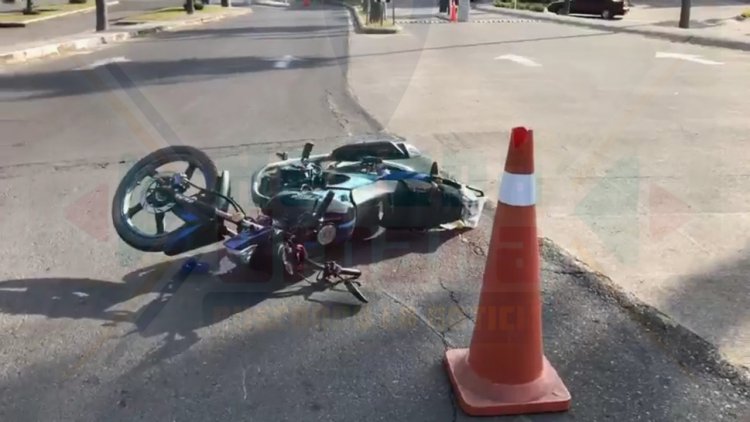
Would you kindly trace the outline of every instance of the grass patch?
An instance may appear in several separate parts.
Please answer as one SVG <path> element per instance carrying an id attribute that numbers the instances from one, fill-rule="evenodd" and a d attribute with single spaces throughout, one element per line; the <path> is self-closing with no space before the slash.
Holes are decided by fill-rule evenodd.
<path id="1" fill-rule="evenodd" d="M 520 10 L 528 10 L 536 12 L 544 12 L 546 9 L 547 2 L 523 1 L 518 1 L 515 5 L 512 1 L 494 0 L 494 7 L 505 8 Z"/>
<path id="2" fill-rule="evenodd" d="M 36 6 L 33 11 L 37 13 L 29 15 L 23 14 L 24 7 L 21 7 L 17 10 L 12 11 L 0 12 L 0 22 L 6 23 L 23 23 L 35 20 L 41 18 L 52 18 L 57 15 L 61 15 L 85 9 L 90 9 L 94 7 L 93 4 L 77 4 L 65 3 L 67 4 L 45 5 Z"/>
<path id="3" fill-rule="evenodd" d="M 232 9 L 224 8 L 219 5 L 204 5 L 201 11 L 196 8 L 194 15 L 188 15 L 183 7 L 172 7 L 160 9 L 153 12 L 132 16 L 123 19 L 124 22 L 145 22 L 168 21 L 179 20 L 196 17 L 203 15 L 222 13 Z"/>
<path id="4" fill-rule="evenodd" d="M 381 25 L 379 21 L 373 22 L 366 24 L 367 20 L 367 15 L 364 9 L 364 2 L 361 0 L 343 0 L 343 2 L 353 7 L 356 11 L 362 23 L 364 28 L 370 29 L 387 28 L 396 28 L 396 25 L 394 25 L 391 15 L 387 13 L 382 25 Z"/>

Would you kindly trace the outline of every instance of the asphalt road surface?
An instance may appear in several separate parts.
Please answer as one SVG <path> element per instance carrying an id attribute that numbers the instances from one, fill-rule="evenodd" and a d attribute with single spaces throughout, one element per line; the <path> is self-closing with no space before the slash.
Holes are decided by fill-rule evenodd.
<path id="1" fill-rule="evenodd" d="M 371 132 L 373 125 L 349 96 L 346 82 L 348 42 L 348 14 L 343 8 L 320 8 L 314 11 L 256 6 L 252 15 L 229 21 L 161 35 L 83 55 L 25 68 L 19 72 L 0 74 L 0 111 L 3 132 L 9 134 L 0 145 L 0 166 L 76 160 L 111 160 L 143 153 L 168 144 L 184 143 L 204 147 L 322 138 Z"/>
<path id="2" fill-rule="evenodd" d="M 521 125 L 535 130 L 541 232 L 629 291 L 715 344 L 730 362 L 750 368 L 750 284 L 746 283 L 749 253 L 747 235 L 750 230 L 749 172 L 747 163 L 750 99 L 741 89 L 750 70 L 748 52 L 699 46 L 635 35 L 563 25 L 518 20 L 500 24 L 406 24 L 404 32 L 392 38 L 365 36 L 352 38 L 349 80 L 358 99 L 388 130 L 406 137 L 426 149 L 457 174 L 495 194 L 510 128 Z"/>
<path id="3" fill-rule="evenodd" d="M 370 243 L 340 250 L 341 261 L 364 269 L 363 288 L 371 303 L 360 307 L 346 292 L 318 291 L 304 283 L 286 286 L 233 266 L 211 246 L 196 252 L 210 267 L 209 274 L 179 275 L 186 256 L 171 258 L 139 253 L 121 244 L 110 225 L 109 210 L 113 190 L 133 160 L 158 147 L 177 142 L 204 147 L 220 168 L 231 171 L 238 202 L 248 204 L 248 175 L 283 149 L 297 155 L 304 141 L 313 139 L 320 150 L 368 136 L 378 128 L 348 94 L 345 63 L 333 58 L 347 56 L 348 23 L 344 11 L 330 6 L 298 10 L 257 6 L 251 16 L 56 61 L 0 77 L 3 140 L 0 171 L 0 421 L 205 420 L 450 421 L 469 419 L 457 409 L 441 362 L 445 348 L 468 346 L 487 246 L 491 209 L 478 229 L 460 234 L 382 234 Z M 664 421 L 747 420 L 750 402 L 744 390 L 681 358 L 610 300 L 591 292 L 583 276 L 549 245 L 543 249 L 545 351 L 573 394 L 573 409 L 563 414 L 509 418 L 505 420 L 625 420 Z M 106 59 L 118 62 L 105 67 L 76 70 Z"/>

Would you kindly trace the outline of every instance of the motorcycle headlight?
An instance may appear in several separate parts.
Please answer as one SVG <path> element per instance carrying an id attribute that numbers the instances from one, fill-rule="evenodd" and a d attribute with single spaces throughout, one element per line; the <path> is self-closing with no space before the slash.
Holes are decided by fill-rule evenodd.
<path id="1" fill-rule="evenodd" d="M 251 245 L 244 249 L 239 251 L 230 249 L 229 251 L 230 258 L 233 258 L 240 263 L 245 264 L 245 265 L 249 263 L 254 253 L 257 248 L 257 244 L 253 244 L 255 245 Z"/>
<path id="2" fill-rule="evenodd" d="M 321 245 L 325 246 L 332 243 L 335 239 L 337 230 L 334 224 L 326 224 L 320 228 L 317 234 L 317 240 Z"/>

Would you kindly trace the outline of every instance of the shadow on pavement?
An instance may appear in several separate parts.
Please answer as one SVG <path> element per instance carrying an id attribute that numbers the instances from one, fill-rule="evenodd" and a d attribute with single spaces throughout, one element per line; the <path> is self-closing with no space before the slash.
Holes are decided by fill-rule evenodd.
<path id="1" fill-rule="evenodd" d="M 197 260 L 208 265 L 212 269 L 209 274 L 186 271 L 182 264 L 188 260 L 165 262 L 131 272 L 121 282 L 87 279 L 63 278 L 49 278 L 10 280 L 0 282 L 0 313 L 12 315 L 39 315 L 55 319 L 90 319 L 103 321 L 101 327 L 115 327 L 122 323 L 133 327 L 123 335 L 123 339 L 135 334 L 144 337 L 163 337 L 164 345 L 143 361 L 151 365 L 180 354 L 199 341 L 196 330 L 221 321 L 267 300 L 299 296 L 308 301 L 331 307 L 339 306 L 336 302 L 322 300 L 311 297 L 314 293 L 327 290 L 322 284 L 291 284 L 269 274 L 231 265 L 224 269 L 222 250 L 193 256 Z M 163 318 L 163 313 L 175 298 L 192 303 L 179 311 L 202 309 L 202 318 Z M 192 277 L 198 277 L 201 299 L 184 287 Z M 134 310 L 119 309 L 124 304 L 135 299 L 142 305 Z"/>
<path id="2" fill-rule="evenodd" d="M 183 265 L 187 259 L 164 262 L 133 271 L 122 278 L 122 282 L 88 279 L 64 278 L 47 278 L 8 280 L 0 282 L 0 313 L 12 315 L 38 315 L 54 319 L 85 319 L 102 321 L 101 327 L 115 327 L 125 323 L 129 329 L 122 339 L 137 333 L 141 337 L 163 337 L 164 345 L 153 352 L 144 361 L 151 365 L 180 354 L 199 341 L 196 330 L 216 324 L 269 300 L 297 297 L 320 306 L 318 315 L 342 318 L 354 316 L 359 312 L 360 304 L 342 286 L 330 287 L 315 280 L 316 271 L 308 269 L 303 280 L 297 282 L 281 280 L 278 272 L 270 274 L 236 266 L 227 259 L 223 249 L 191 256 L 208 267 L 208 273 L 186 271 Z M 457 231 L 421 233 L 398 231 L 394 232 L 382 232 L 371 240 L 351 243 L 339 248 L 315 252 L 311 257 L 320 262 L 331 259 L 336 260 L 345 266 L 369 265 L 396 259 L 409 254 L 432 254 L 444 242 L 457 235 Z M 181 318 L 178 314 L 189 309 L 192 314 L 200 309 L 200 318 Z M 347 300 L 327 297 L 325 293 L 330 291 L 342 293 Z M 135 308 L 121 306 L 134 301 L 140 305 Z M 165 312 L 167 306 L 177 306 L 179 311 Z M 200 293 L 193 293 L 187 284 L 194 284 Z"/>
<path id="3" fill-rule="evenodd" d="M 750 245 L 741 252 L 743 258 L 716 263 L 711 269 L 701 273 L 679 278 L 675 284 L 674 290 L 670 291 L 663 310 L 677 319 L 685 322 L 689 329 L 693 330 L 703 337 L 708 337 L 712 343 L 722 345 L 725 350 L 731 350 L 735 361 L 744 361 L 746 370 L 750 371 L 748 351 L 750 353 L 750 333 L 747 329 L 750 325 L 750 285 L 747 278 L 750 273 Z"/>
<path id="4" fill-rule="evenodd" d="M 681 4 L 679 1 L 667 0 L 630 0 L 631 6 L 653 8 L 655 9 L 660 8 L 674 8 L 679 9 Z M 727 6 L 738 6 L 748 3 L 741 0 L 691 0 L 691 7 L 704 7 Z"/>
<path id="5" fill-rule="evenodd" d="M 362 241 L 354 241 L 332 251 L 330 258 L 339 261 L 345 266 L 360 266 L 396 260 L 401 258 L 408 254 L 430 255 L 436 252 L 446 242 L 460 235 L 465 230 L 432 230 L 428 231 L 386 230 L 381 230 L 370 238 Z"/>
<path id="6" fill-rule="evenodd" d="M 130 421 L 147 412 L 149 419 L 186 420 L 208 420 L 251 412 L 254 420 L 316 420 L 339 421 L 401 420 L 433 422 L 469 420 L 457 407 L 442 362 L 445 345 L 442 333 L 432 329 L 429 313 L 422 321 L 384 293 L 376 292 L 371 302 L 354 314 L 325 320 L 311 316 L 302 302 L 289 300 L 282 312 L 296 323 L 243 322 L 224 320 L 211 327 L 214 337 L 203 346 L 160 361 L 158 366 L 144 367 L 143 360 L 134 366 L 118 361 L 123 367 L 112 372 L 97 366 L 64 383 L 59 377 L 59 368 L 69 365 L 68 361 L 41 362 L 30 365 L 0 388 L 8 420 L 46 420 L 52 415 L 65 420 L 89 420 Z M 571 274 L 553 264 L 544 267 L 544 351 L 574 396 L 571 411 L 564 413 L 505 418 L 481 418 L 485 421 L 603 421 L 607 420 L 692 421 L 723 420 L 742 421 L 749 402 L 732 385 L 676 363 L 669 351 L 620 308 L 574 281 Z M 429 295 L 400 298 L 426 308 L 453 306 L 446 292 L 434 284 Z M 467 346 L 471 337 L 472 323 L 453 326 L 450 334 L 458 348 Z M 476 285 L 460 280 L 460 274 L 454 274 L 454 287 L 476 301 Z M 188 306 L 183 306 L 172 318 L 195 319 Z M 451 251 L 439 250 L 440 259 L 449 259 Z M 473 316 L 476 305 L 465 304 Z M 484 258 L 476 257 L 472 265 L 478 265 Z M 122 347 L 131 347 L 132 343 L 121 341 Z"/>
<path id="7" fill-rule="evenodd" d="M 4 100 L 18 101 L 80 95 L 152 85 L 163 85 L 214 80 L 218 77 L 224 77 L 261 72 L 286 72 L 298 69 L 344 66 L 350 61 L 365 57 L 418 53 L 425 50 L 441 50 L 556 40 L 564 38 L 576 38 L 605 36 L 615 34 L 610 32 L 557 37 L 544 37 L 451 45 L 419 49 L 411 49 L 351 56 L 346 55 L 329 57 L 298 57 L 285 68 L 278 69 L 276 64 L 281 57 L 265 57 L 247 56 L 154 61 L 139 61 L 112 63 L 92 69 L 81 69 L 8 75 L 0 75 L 0 92 L 4 93 Z M 15 96 L 13 92 L 32 93 L 27 95 Z"/>

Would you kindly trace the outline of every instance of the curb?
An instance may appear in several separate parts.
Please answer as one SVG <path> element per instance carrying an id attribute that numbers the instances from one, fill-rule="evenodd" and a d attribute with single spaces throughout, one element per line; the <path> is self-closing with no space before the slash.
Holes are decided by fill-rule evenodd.
<path id="1" fill-rule="evenodd" d="M 235 12 L 222 15 L 210 16 L 172 23 L 166 22 L 155 22 L 151 24 L 144 24 L 139 28 L 127 30 L 108 32 L 75 38 L 63 40 L 46 44 L 24 48 L 9 52 L 0 52 L 0 64 L 19 64 L 32 60 L 46 58 L 71 52 L 91 50 L 97 47 L 124 41 L 145 36 L 189 26 L 217 21 L 223 19 L 251 13 L 252 9 L 246 8 L 244 12 Z"/>
<path id="2" fill-rule="evenodd" d="M 385 28 L 369 27 L 365 25 L 362 21 L 360 16 L 355 7 L 343 2 L 335 1 L 334 3 L 346 7 L 353 16 L 355 24 L 355 30 L 357 33 L 374 34 L 393 34 L 397 33 L 401 31 L 401 27 L 397 25 L 395 27 Z"/>
<path id="3" fill-rule="evenodd" d="M 643 35 L 648 37 L 664 39 L 675 42 L 688 43 L 698 45 L 750 51 L 750 37 L 736 39 L 725 37 L 689 34 L 684 33 L 685 29 L 674 28 L 672 31 L 651 26 L 626 26 L 622 27 L 593 22 L 585 22 L 578 18 L 573 17 L 553 15 L 547 12 L 528 12 L 495 7 L 490 5 L 485 7 L 474 7 L 474 9 L 482 12 L 519 17 L 530 18 L 556 23 L 608 31 Z"/>
<path id="4" fill-rule="evenodd" d="M 83 8 L 46 16 L 42 16 L 37 18 L 31 18 L 22 22 L 12 22 L 10 21 L 6 22 L 0 21 L 0 28 L 7 27 L 25 27 L 29 24 L 63 17 L 72 15 L 77 14 L 95 11 L 96 6 L 90 6 L 92 7 Z M 107 6 L 114 6 L 119 4 L 119 0 L 112 0 L 114 1 L 107 2 Z"/>
<path id="5" fill-rule="evenodd" d="M 645 303 L 616 284 L 608 277 L 590 268 L 583 262 L 547 238 L 540 238 L 539 242 L 542 256 L 559 261 L 564 269 L 558 272 L 574 276 L 576 282 L 625 309 L 637 321 L 647 328 L 650 333 L 654 334 L 667 351 L 677 359 L 680 364 L 727 379 L 733 384 L 750 390 L 750 368 L 733 364 L 723 356 L 715 345 L 652 306 Z"/>
<path id="6" fill-rule="evenodd" d="M 147 25 L 152 24 L 162 26 L 168 29 L 178 27 L 212 22 L 231 17 L 244 15 L 252 12 L 251 8 L 245 8 L 229 7 L 228 10 L 232 10 L 232 12 L 221 14 L 215 14 L 208 16 L 181 20 L 173 22 L 169 21 L 145 21 L 133 20 L 132 18 L 124 17 L 117 21 L 116 25 Z"/>

